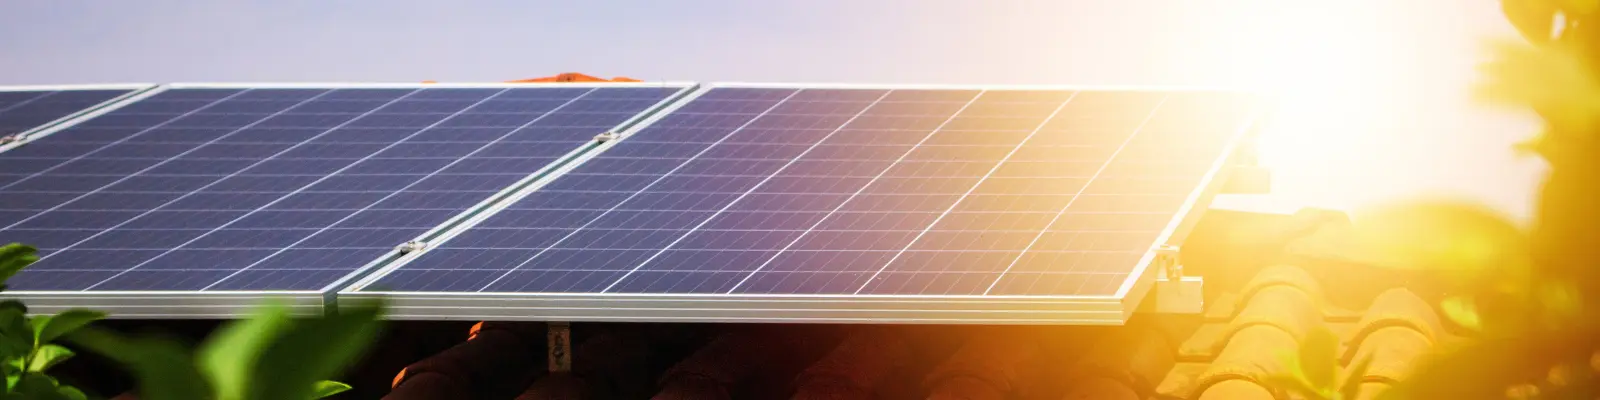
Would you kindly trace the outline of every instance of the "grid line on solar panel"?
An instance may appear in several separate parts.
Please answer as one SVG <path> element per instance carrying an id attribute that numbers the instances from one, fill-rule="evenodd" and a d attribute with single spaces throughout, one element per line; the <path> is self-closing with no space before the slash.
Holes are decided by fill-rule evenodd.
<path id="1" fill-rule="evenodd" d="M 1061 204 L 1060 200 L 1043 199 L 1036 205 L 1013 203 L 997 207 L 1008 209 L 1025 208 L 1036 211 L 1054 211 L 1053 219 L 1048 222 L 1028 221 L 1033 234 L 997 238 L 994 231 L 987 229 L 971 229 L 976 235 L 969 233 L 952 233 L 942 240 L 935 240 L 928 244 L 914 240 L 895 256 L 897 260 L 907 252 L 915 254 L 927 254 L 937 249 L 954 248 L 969 249 L 979 244 L 1002 247 L 1008 256 L 997 259 L 991 258 L 945 263 L 939 269 L 930 271 L 923 265 L 939 265 L 928 260 L 907 261 L 897 265 L 893 260 L 886 263 L 860 286 L 855 294 L 866 292 L 885 294 L 989 294 L 998 283 L 1005 279 L 1006 272 L 1033 249 L 1045 234 L 1045 228 L 1074 205 L 1105 169 L 1117 162 L 1121 149 L 1138 136 L 1143 126 L 1142 122 L 1120 136 L 1124 137 L 1122 144 L 1108 156 L 1102 159 L 1084 182 L 1077 184 L 1077 190 L 1065 196 L 1065 203 L 1055 210 L 1053 204 Z M 950 281 L 943 275 L 953 272 L 951 268 L 976 268 L 990 274 L 991 278 L 982 282 L 972 280 Z M 1092 239 L 1083 242 L 1069 241 L 1061 244 L 1063 248 L 1077 248 L 1094 245 L 1098 242 Z M 1163 98 L 1145 114 L 1145 122 L 1156 114 Z M 1013 189 L 1000 191 L 1007 194 L 1003 197 L 1012 200 L 1028 197 L 1017 196 Z M 946 211 L 955 210 L 964 201 L 977 198 L 970 193 Z M 894 279 L 878 279 L 885 274 L 913 274 Z M 1150 242 L 1136 242 L 1125 248 L 1149 247 Z M 937 220 L 928 225 L 925 232 L 932 230 L 941 222 Z M 1083 293 L 1081 285 L 1065 292 L 1070 293 Z M 1036 132 L 1054 123 L 1052 119 L 1041 124 Z M 993 210 L 997 206 L 979 206 L 984 213 Z M 1002 160 L 993 171 L 998 171 L 1009 160 Z M 1006 265 L 1005 269 L 994 271 L 996 265 Z M 1026 145 L 1031 136 L 1018 146 Z M 1067 270 L 1072 272 L 1073 266 L 1067 265 Z M 977 190 L 982 181 L 972 187 Z M 1144 229 L 1133 232 L 1149 232 Z"/>
<path id="2" fill-rule="evenodd" d="M 958 196 L 966 190 L 958 187 L 942 187 L 937 183 L 950 179 L 937 174 L 927 177 L 921 174 L 911 174 L 907 176 L 903 174 L 893 174 L 887 180 L 877 181 L 868 181 L 866 188 L 871 188 L 867 204 L 895 203 L 903 202 L 907 199 L 926 199 L 929 193 L 947 193 Z M 965 107 L 961 112 L 953 113 L 956 117 L 952 121 L 970 121 L 974 119 L 996 119 L 984 116 L 998 114 L 1025 115 L 1029 113 L 1042 114 L 1052 112 L 1061 105 L 1064 99 L 1057 99 L 1038 107 L 1030 107 L 1031 103 L 1020 103 L 1021 107 L 1008 107 L 1014 105 L 1020 105 L 1005 97 L 1005 92 L 986 92 L 976 98 L 970 107 Z M 842 232 L 834 239 L 845 238 L 841 240 L 826 241 L 816 246 L 830 251 L 830 257 L 850 252 L 881 253 L 894 254 L 894 251 L 883 251 L 875 248 L 887 244 L 862 235 L 863 231 L 820 229 L 813 229 L 809 231 L 799 231 L 798 235 L 807 235 L 819 232 Z M 900 154 L 901 159 L 891 165 L 909 165 L 930 157 L 920 152 L 930 149 L 919 145 L 912 148 L 911 153 Z M 924 144 L 951 132 L 945 129 L 936 129 L 918 139 Z M 910 237 L 899 232 L 914 233 L 921 227 L 919 224 L 888 231 L 904 237 Z M 828 218 L 844 215 L 864 215 L 848 213 L 830 212 L 821 214 L 816 219 L 828 224 Z M 773 257 L 758 257 L 754 263 L 766 265 Z M 844 207 L 857 207 L 851 203 L 855 198 L 848 198 L 837 209 Z M 832 268 L 831 264 L 827 262 L 816 263 L 815 268 Z M 805 250 L 797 251 L 790 246 L 789 254 L 805 254 Z M 809 242 L 810 238 L 802 238 L 789 243 Z M 744 269 L 731 265 L 739 274 L 745 274 Z M 949 158 L 953 154 L 946 153 L 935 157 Z M 932 213 L 924 213 L 939 216 L 938 209 L 931 209 Z M 902 210 L 891 214 L 904 215 L 910 213 Z M 981 178 L 986 172 L 972 174 Z M 784 254 L 784 249 L 780 248 L 775 254 Z M 896 210 L 900 208 L 890 206 L 885 210 Z M 762 212 L 770 215 L 773 211 L 764 209 Z M 851 229 L 863 229 L 856 226 L 845 226 Z M 1048 115 L 1037 115 L 1034 120 Z M 726 288 L 731 291 L 737 291 L 737 288 Z M 870 205 L 867 209 L 879 209 Z M 895 167 L 891 166 L 888 171 L 894 171 Z M 931 183 L 933 191 L 928 191 Z M 894 193 L 898 191 L 902 191 L 910 193 Z M 869 217 L 869 227 L 873 226 Z M 816 222 L 812 222 L 816 226 L 822 226 Z M 985 164 L 984 169 L 992 167 Z M 1012 137 L 1012 143 L 1018 138 Z M 753 275 L 744 275 L 747 279 Z"/>
<path id="3" fill-rule="evenodd" d="M 601 290 L 602 293 L 607 292 L 637 272 L 643 267 L 676 245 L 737 204 L 743 199 L 752 194 L 814 150 L 824 142 L 838 133 L 844 128 L 864 115 L 892 92 L 884 90 L 882 95 L 874 99 L 836 127 L 809 146 L 791 158 L 771 174 L 764 177 L 747 190 L 740 192 L 727 192 L 739 195 L 715 212 L 695 225 L 689 228 L 685 234 L 665 245 L 662 249 L 640 263 L 624 274 L 611 284 Z M 847 109 L 835 108 L 847 112 Z M 698 192 L 702 193 L 719 193 L 717 192 Z M 826 117 L 832 114 L 821 114 Z M 808 193 L 794 193 L 798 194 L 810 194 Z"/>
<path id="4" fill-rule="evenodd" d="M 163 127 L 165 123 L 151 126 L 133 133 L 119 140 L 108 143 L 40 171 L 30 174 L 26 177 L 4 185 L 0 185 L 0 191 L 4 191 L 29 180 L 45 175 L 74 162 L 88 158 L 101 151 L 123 143 L 141 134 Z M 44 215 L 61 207 L 94 194 L 106 188 L 113 186 L 141 173 L 150 171 L 158 167 L 161 163 L 157 163 L 116 180 L 58 204 L 43 211 L 5 226 L 0 231 L 13 229 L 33 219 Z M 170 122 L 198 112 L 205 108 L 201 107 L 180 115 L 166 122 Z M 224 101 L 244 92 L 240 92 L 220 100 Z M 108 176 L 124 176 L 124 174 L 104 174 Z M 69 193 L 79 193 L 76 191 L 65 191 Z M 48 253 L 43 257 L 49 257 Z"/>
<path id="5" fill-rule="evenodd" d="M 80 113 L 132 92 L 128 89 L 35 90 L 7 91 L 0 87 L 0 136 L 19 134 Z"/>
<path id="6" fill-rule="evenodd" d="M 438 118 L 432 123 L 414 131 L 398 140 L 383 145 L 375 151 L 371 151 L 338 169 L 323 175 L 310 175 L 319 177 L 308 183 L 303 184 L 294 190 L 280 196 L 273 192 L 273 199 L 233 218 L 200 235 L 182 243 L 164 250 L 158 254 L 97 282 L 84 289 L 88 291 L 143 267 L 149 263 L 180 249 L 208 238 L 210 234 L 227 228 L 300 193 L 306 189 L 349 169 L 401 143 L 406 139 L 423 133 L 454 115 L 458 115 L 472 106 L 491 99 L 495 95 L 491 95 L 464 107 L 459 107 L 457 112 Z M 198 193 L 203 190 L 265 163 L 272 161 L 297 158 L 285 156 L 304 146 L 311 145 L 313 141 L 390 106 L 401 102 L 422 91 L 412 90 L 403 95 L 398 96 L 307 139 L 274 153 L 190 193 Z M 238 269 L 218 269 L 231 272 L 199 289 L 206 290 L 247 270 L 251 267 L 289 248 L 354 215 L 351 213 L 315 232 L 281 229 L 279 230 L 297 233 L 309 233 L 302 236 L 300 240 L 277 248 L 270 254 L 253 254 L 258 260 Z M 272 115 L 245 126 L 235 132 L 242 131 L 281 114 L 302 104 L 310 103 L 334 91 L 325 91 L 302 101 L 297 102 Z M 322 211 L 331 209 L 305 208 L 297 208 L 296 211 Z M 174 199 L 163 206 L 183 201 L 189 194 Z M 306 159 L 324 160 L 337 158 L 313 156 Z M 396 194 L 400 191 L 391 191 L 383 199 Z M 146 215 L 163 207 L 158 206 L 149 210 Z M 502 89 L 494 94 L 502 93 L 506 90 Z M 137 217 L 124 222 L 133 222 Z M 207 250 L 222 250 L 208 247 Z M 219 139 L 229 136 L 224 134 Z M 112 231 L 109 229 L 101 233 Z M 357 210 L 365 210 L 364 207 Z M 93 239 L 93 236 L 85 241 Z"/>
<path id="7" fill-rule="evenodd" d="M 438 171 L 444 171 L 466 159 L 473 157 L 498 142 L 492 141 L 478 147 L 465 155 L 456 158 L 451 162 L 420 179 L 414 181 L 366 206 L 361 208 L 358 212 L 367 210 L 376 205 L 381 204 L 385 201 L 406 192 L 427 179 L 438 175 Z M 301 244 L 343 222 L 357 215 L 353 213 L 293 243 L 278 250 L 269 257 L 282 253 L 290 248 L 295 248 Z M 518 129 L 524 128 L 572 104 L 592 92 L 591 90 L 572 98 L 572 99 L 551 109 L 546 113 L 523 124 Z M 207 286 L 201 290 L 209 289 L 260 264 L 264 259 L 246 266 L 211 285 Z M 491 95 L 482 101 L 488 101 L 496 96 Z M 462 110 L 465 110 L 482 103 L 481 101 Z M 403 208 L 391 208 L 391 210 L 411 210 Z M 314 247 L 297 247 L 301 249 L 311 249 Z M 455 211 L 454 207 L 443 209 Z M 423 131 L 429 129 L 424 127 Z M 488 157 L 484 159 L 494 159 Z"/>
<path id="8" fill-rule="evenodd" d="M 88 242 L 171 205 L 179 203 L 189 198 L 194 194 L 207 189 L 238 175 L 243 172 L 267 162 L 293 150 L 306 142 L 300 142 L 247 165 L 247 166 L 198 188 L 183 194 L 159 205 L 151 207 L 135 216 L 56 251 L 41 257 L 41 261 L 57 254 L 61 254 L 82 244 Z M 115 184 L 161 166 L 168 161 L 177 159 L 207 146 L 224 140 L 233 135 L 251 128 L 291 110 L 300 105 L 316 101 L 333 91 L 322 91 L 317 94 L 293 103 L 265 117 L 254 121 L 215 138 L 191 149 L 157 163 L 146 169 L 126 176 L 126 177 L 94 191 L 89 192 L 86 196 L 96 193 L 101 189 Z M 108 276 L 84 288 L 83 291 L 89 291 L 112 280 L 138 269 L 148 262 L 179 248 L 193 243 L 206 235 L 203 234 L 180 244 L 164 249 L 157 255 Z M 244 95 L 250 91 L 240 91 L 234 94 L 194 110 L 198 112 L 220 104 L 224 104 L 235 97 Z M 390 104 L 400 101 L 416 91 L 411 91 L 405 96 L 399 96 L 385 104 Z M 250 214 L 247 213 L 220 225 L 224 227 Z M 382 107 L 380 106 L 360 115 L 369 115 Z M 332 131 L 344 125 L 339 125 L 323 133 Z M 178 121 L 181 117 L 167 121 Z M 206 229 L 206 233 L 214 229 Z M 273 203 L 269 202 L 263 208 Z M 309 139 L 316 139 L 316 135 Z"/>
<path id="9" fill-rule="evenodd" d="M 785 101 L 793 97 L 800 91 L 794 91 L 783 98 L 761 113 L 735 128 L 722 138 L 725 139 L 732 136 L 736 133 L 753 123 L 762 115 L 780 106 Z M 530 261 L 537 258 L 546 251 L 554 247 L 555 245 L 565 241 L 578 233 L 585 227 L 599 220 L 598 216 L 577 229 L 573 230 L 572 233 L 557 240 L 548 247 L 536 253 L 527 260 Z M 518 264 L 492 280 L 478 291 L 484 290 L 515 272 L 523 264 Z M 599 216 L 603 216 L 618 209 L 629 200 L 644 192 L 642 190 L 632 194 Z M 688 164 L 684 162 L 665 173 L 645 187 L 652 186 Z M 707 147 L 688 159 L 693 160 L 711 149 Z"/>
<path id="10" fill-rule="evenodd" d="M 55 244 L 41 247 L 52 258 L 67 252 L 51 251 L 68 245 L 78 247 L 71 261 L 41 260 L 45 265 L 35 270 L 54 276 L 32 279 L 22 275 L 18 288 L 61 286 L 59 272 L 78 271 L 74 266 L 136 263 L 149 269 L 90 269 L 104 273 L 90 279 L 112 281 L 111 276 L 131 272 L 146 276 L 123 280 L 115 286 L 96 289 L 124 290 L 130 283 L 198 283 L 194 288 L 239 289 L 231 286 L 269 285 L 263 289 L 283 289 L 286 286 L 316 289 L 308 282 L 334 279 L 377 257 L 347 254 L 366 250 L 391 251 L 393 246 L 437 226 L 439 218 L 458 215 L 467 208 L 591 140 L 594 132 L 613 128 L 680 88 L 647 89 L 635 94 L 624 88 L 600 89 L 608 92 L 587 101 L 581 96 L 598 89 L 587 88 L 556 97 L 548 93 L 567 89 L 495 89 L 476 94 L 441 93 L 439 89 L 325 91 L 266 89 L 266 93 L 198 89 L 168 93 L 162 101 L 133 103 L 145 105 L 130 112 L 113 114 L 108 119 L 121 122 L 90 122 L 89 127 L 54 136 L 53 145 L 80 146 L 84 142 L 130 143 L 130 134 L 146 131 L 117 127 L 134 122 L 163 123 L 199 111 L 194 109 L 253 94 L 279 100 L 255 99 L 252 106 L 234 104 L 228 113 L 205 116 L 226 128 L 195 128 L 213 137 L 185 133 L 190 140 L 173 142 L 194 146 L 217 142 L 215 135 L 251 131 L 224 146 L 275 146 L 244 161 L 275 159 L 295 164 L 281 164 L 269 170 L 253 169 L 259 162 L 229 166 L 220 172 L 184 173 L 178 168 L 133 176 L 147 185 L 123 185 L 122 181 L 61 191 L 62 195 L 102 190 L 124 203 L 101 201 L 108 197 L 67 207 L 76 213 L 116 214 L 96 218 L 121 220 L 114 230 L 55 223 L 33 224 L 27 232 L 0 231 L 8 236 L 27 234 Z M 266 104 L 281 112 L 299 102 L 283 102 L 284 93 L 315 94 L 327 102 L 311 103 L 320 107 L 332 103 L 364 102 L 363 113 L 348 113 L 341 119 L 316 121 L 316 128 L 253 128 L 250 125 L 274 120 L 275 114 L 238 114 Z M 471 100 L 450 106 L 455 112 L 418 120 L 412 111 L 394 112 L 382 116 L 390 123 L 364 123 L 369 126 L 395 125 L 394 129 L 342 128 L 362 124 L 366 115 L 396 109 L 383 107 L 421 90 L 428 96 L 454 96 Z M 487 122 L 472 113 L 467 105 L 487 101 L 518 103 L 524 100 L 555 101 L 553 105 L 583 104 L 581 112 L 553 113 L 554 106 L 531 112 L 518 121 L 495 120 Z M 381 144 L 357 149 L 367 156 L 351 157 L 322 149 L 292 153 L 313 146 L 350 145 L 325 135 L 362 129 L 387 136 L 363 136 L 380 140 L 365 140 L 361 144 Z M 170 276 L 170 271 L 210 271 L 205 265 L 246 265 L 255 270 L 215 269 L 221 272 L 201 281 L 189 276 Z M 466 131 L 456 140 L 394 140 L 399 132 L 409 138 L 431 131 L 431 136 L 452 136 Z M 238 222 L 275 202 L 288 210 L 274 209 L 272 217 Z M 300 280 L 274 271 L 315 270 L 315 276 Z M 173 197 L 200 193 L 214 198 L 178 204 Z M 472 125 L 501 125 L 493 138 Z M 97 257 L 122 252 L 120 262 L 96 261 Z M 278 140 L 280 133 L 313 131 L 289 140 Z M 121 129 L 121 136 L 94 134 L 94 129 Z M 301 268 L 300 265 L 338 265 L 343 269 Z M 287 116 L 305 122 L 304 116 L 328 116 L 324 112 Z M 310 250 L 313 258 L 283 250 Z M 169 114 L 147 114 L 152 109 L 167 110 Z M 200 157 L 202 162 L 233 159 Z M 23 196 L 48 194 L 30 189 Z M 131 208 L 132 212 L 93 211 Z M 138 218 L 159 213 L 168 218 Z M 324 169 L 329 160 L 345 160 Z M 132 143 L 150 135 L 133 135 Z M 166 249 L 155 253 L 136 249 Z M 251 277 L 225 280 L 248 273 Z M 424 164 L 420 169 L 405 164 Z M 195 257 L 200 252 L 214 257 Z"/>
<path id="11" fill-rule="evenodd" d="M 760 96 L 716 88 L 546 186 L 414 261 L 375 277 L 375 285 L 407 290 L 542 293 L 850 294 L 874 283 L 869 275 L 890 275 L 899 285 L 883 289 L 894 295 L 977 295 L 1003 278 L 1006 294 L 1017 293 L 1017 275 L 1054 287 L 1024 295 L 1080 295 L 1116 285 L 1112 278 L 1137 261 L 1120 259 L 1082 267 L 1074 260 L 1043 271 L 1033 266 L 1042 254 L 1090 254 L 1123 257 L 1149 245 L 1192 189 L 1210 156 L 1185 164 L 1163 161 L 1183 152 L 1161 143 L 1187 131 L 1168 127 L 1164 139 L 1133 126 L 1155 114 L 1145 94 L 1096 93 L 1098 100 L 1069 108 L 1065 101 L 1080 92 L 986 92 L 983 102 L 970 92 L 954 105 L 925 102 L 940 118 L 866 116 L 845 104 L 801 104 L 792 90 L 774 89 Z M 827 275 L 799 268 L 837 272 L 819 286 L 796 287 L 779 279 L 764 284 L 784 286 L 747 293 L 734 286 L 758 273 L 773 275 Z M 879 110 L 894 97 L 953 94 L 905 89 L 874 100 L 868 107 Z M 770 271 L 747 272 L 784 254 L 800 255 L 798 262 Z M 741 97 L 774 99 L 773 92 L 786 96 L 776 104 L 739 101 Z M 906 152 L 884 144 L 899 140 L 919 143 Z M 1129 142 L 1147 151 L 1114 157 Z M 1016 265 L 1011 273 L 973 267 Z M 857 205 L 849 204 L 857 191 L 871 194 Z M 897 257 L 905 258 L 914 269 L 890 264 Z M 989 279 L 947 278 L 941 276 L 985 276 Z M 1095 289 L 1061 293 L 1066 287 Z M 799 237 L 819 233 L 828 240 Z M 836 259 L 858 253 L 860 260 Z M 826 289 L 847 283 L 849 290 Z M 803 90 L 798 95 L 830 92 Z M 1172 176 L 1173 168 L 1190 171 Z"/>
<path id="12" fill-rule="evenodd" d="M 730 294 L 736 292 L 758 274 L 764 271 L 768 265 L 778 258 L 780 254 L 791 251 L 795 245 L 807 239 L 812 232 L 827 231 L 818 229 L 836 213 L 850 205 L 852 200 L 864 192 L 886 174 L 891 169 L 884 169 L 880 174 L 864 185 L 826 214 L 820 218 L 803 232 L 788 243 L 733 285 L 725 292 Z M 923 231 L 912 237 L 906 246 L 884 263 L 885 268 L 921 238 L 952 210 L 960 203 L 959 199 L 934 218 Z M 944 132 L 950 122 L 955 121 L 956 117 L 967 111 L 988 92 L 984 92 L 976 96 L 966 106 L 952 114 L 950 118 L 943 124 L 931 131 L 923 140 L 913 147 L 913 149 L 925 149 L 924 145 L 938 133 Z M 1035 127 L 1027 137 L 1031 137 L 1033 132 L 1037 132 L 1039 127 L 1046 123 L 1058 113 L 1061 108 L 1071 101 L 1071 96 L 1052 108 L 1049 116 L 1045 117 L 1044 121 L 1037 123 Z M 985 176 L 981 178 L 962 194 L 963 198 L 968 195 L 975 189 L 997 169 L 1000 164 L 996 164 Z M 1002 158 L 1001 164 L 1013 154 L 1028 140 L 1025 136 L 1020 143 L 1010 147 L 1009 152 Z M 913 150 L 909 150 L 893 163 L 898 164 L 904 161 L 912 154 Z M 840 230 L 844 232 L 873 232 L 873 230 Z M 867 279 L 869 283 L 883 269 L 880 269 Z M 881 232 L 899 232 L 896 230 L 885 229 Z M 829 248 L 843 247 L 844 242 Z M 874 250 L 870 248 L 860 250 Z M 892 195 L 898 193 L 888 193 Z M 859 293 L 859 288 L 855 291 Z"/>

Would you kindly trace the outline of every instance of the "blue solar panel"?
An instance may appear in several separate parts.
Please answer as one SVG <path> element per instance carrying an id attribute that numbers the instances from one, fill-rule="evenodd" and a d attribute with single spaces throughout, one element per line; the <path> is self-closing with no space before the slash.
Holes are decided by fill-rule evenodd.
<path id="1" fill-rule="evenodd" d="M 83 111 L 133 91 L 129 89 L 82 89 L 80 90 L 24 90 L 10 91 L 0 90 L 0 136 L 17 134 Z"/>
<path id="2" fill-rule="evenodd" d="M 189 88 L 168 90 L 0 155 L 0 242 L 22 241 L 41 247 L 42 260 L 8 282 L 14 291 L 151 291 L 319 290 L 544 167 L 679 91 L 681 87 L 625 87 L 610 88 L 544 87 L 444 88 Z"/>
<path id="3" fill-rule="evenodd" d="M 1252 108 L 1242 95 L 1210 92 L 1102 91 L 797 89 L 715 88 L 469 230 L 374 281 L 369 290 L 437 292 L 542 293 L 922 295 L 1110 295 L 1127 279 L 1243 127 Z"/>

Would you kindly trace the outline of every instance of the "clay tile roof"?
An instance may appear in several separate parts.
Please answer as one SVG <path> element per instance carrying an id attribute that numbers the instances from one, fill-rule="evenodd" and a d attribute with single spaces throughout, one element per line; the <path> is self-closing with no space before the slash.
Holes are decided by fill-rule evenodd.
<path id="1" fill-rule="evenodd" d="M 795 399 L 1219 399 L 1240 400 L 1288 398 L 1260 384 L 1264 375 L 1281 372 L 1278 355 L 1294 351 L 1310 330 L 1326 328 L 1340 337 L 1343 365 L 1371 356 L 1371 367 L 1360 379 L 1364 388 L 1380 389 L 1403 377 L 1430 346 L 1451 339 L 1423 286 L 1407 285 L 1408 280 L 1365 270 L 1327 254 L 1348 230 L 1348 219 L 1339 214 L 1313 211 L 1286 217 L 1209 216 L 1191 237 L 1184 258 L 1190 272 L 1206 276 L 1208 300 L 1203 316 L 1137 317 L 1124 327 L 1005 327 L 616 324 L 582 334 L 574 324 L 572 372 L 543 374 L 542 331 L 522 325 L 486 323 L 474 339 L 408 367 L 387 399 L 456 398 L 577 399 L 637 398 L 680 399 L 790 398 Z M 518 387 L 508 393 L 497 388 L 509 385 Z"/>

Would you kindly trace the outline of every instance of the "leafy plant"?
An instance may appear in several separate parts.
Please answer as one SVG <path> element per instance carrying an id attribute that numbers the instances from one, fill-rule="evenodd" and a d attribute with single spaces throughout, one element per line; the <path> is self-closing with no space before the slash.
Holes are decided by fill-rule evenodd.
<path id="1" fill-rule="evenodd" d="M 349 307 L 337 314 L 319 318 L 294 318 L 287 304 L 270 302 L 247 319 L 231 322 L 214 333 L 193 353 L 172 339 L 156 335 L 122 336 L 105 331 L 89 329 L 70 336 L 69 340 L 124 364 L 132 369 L 140 386 L 140 398 L 144 400 L 186 399 L 249 400 L 322 398 L 350 390 L 347 384 L 319 379 L 343 370 L 367 349 L 377 334 L 381 320 L 382 304 L 371 304 Z"/>
<path id="2" fill-rule="evenodd" d="M 1471 337 L 1459 344 L 1442 345 L 1410 375 L 1379 396 L 1394 399 L 1600 398 L 1595 376 L 1600 367 L 1600 272 L 1594 265 L 1600 258 L 1600 0 L 1501 0 L 1502 10 L 1527 42 L 1498 42 L 1493 44 L 1493 59 L 1481 67 L 1485 78 L 1475 94 L 1484 101 L 1536 113 L 1544 121 L 1542 133 L 1517 148 L 1540 157 L 1551 167 L 1540 191 L 1533 225 L 1526 230 L 1476 206 L 1436 202 L 1401 205 L 1377 213 L 1362 233 L 1375 258 L 1393 265 L 1428 269 L 1448 284 L 1451 293 L 1439 305 L 1443 315 Z M 1328 387 L 1310 377 L 1326 374 L 1302 368 L 1298 377 L 1273 378 L 1274 385 L 1315 398 L 1328 398 Z"/>
<path id="3" fill-rule="evenodd" d="M 15 300 L 0 301 L 0 368 L 4 373 L 6 380 L 0 399 L 58 399 L 69 400 L 86 399 L 86 394 L 74 387 L 62 384 L 45 372 L 76 355 L 69 349 L 53 342 L 59 338 L 104 317 L 105 313 L 79 309 L 70 309 L 53 316 L 27 316 L 27 306 Z M 14 243 L 0 247 L 0 291 L 4 291 L 4 282 L 28 265 L 38 260 L 36 248 Z"/>
<path id="4" fill-rule="evenodd" d="M 295 318 L 286 304 L 272 301 L 255 310 L 249 318 L 227 323 L 206 340 L 195 353 L 176 339 L 157 334 L 126 335 L 88 325 L 107 316 L 102 312 L 72 309 L 53 316 L 26 317 L 27 307 L 17 300 L 0 301 L 0 366 L 7 378 L 0 400 L 19 399 L 79 400 L 87 398 L 79 389 L 62 385 L 43 372 L 74 355 L 72 351 L 53 342 L 60 339 L 106 356 L 130 369 L 137 381 L 141 400 L 268 400 L 325 398 L 350 390 L 350 385 L 319 379 L 339 373 L 369 347 L 380 328 L 383 303 L 357 304 L 333 315 L 316 318 Z M 17 243 L 0 247 L 0 291 L 5 280 L 38 259 L 35 248 Z"/>

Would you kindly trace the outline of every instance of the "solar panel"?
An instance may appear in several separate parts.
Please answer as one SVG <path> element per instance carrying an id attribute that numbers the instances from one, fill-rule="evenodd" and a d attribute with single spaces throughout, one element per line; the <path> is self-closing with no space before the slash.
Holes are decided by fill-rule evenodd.
<path id="1" fill-rule="evenodd" d="M 26 86 L 0 87 L 0 137 L 23 134 L 38 128 L 79 115 L 96 107 L 131 94 L 147 87 L 143 85 L 85 85 L 83 86 Z"/>
<path id="2" fill-rule="evenodd" d="M 1192 90 L 1078 90 L 1035 88 L 925 88 L 716 85 L 685 101 L 648 126 L 612 144 L 569 171 L 408 260 L 394 264 L 341 292 L 341 296 L 387 295 L 396 301 L 398 317 L 584 320 L 1034 322 L 1122 322 L 1152 280 L 1144 271 L 1156 247 L 1172 239 L 1208 191 L 1256 112 L 1248 94 Z"/>
<path id="3" fill-rule="evenodd" d="M 26 242 L 40 247 L 42 259 L 10 281 L 10 294 L 99 299 L 133 296 L 141 306 L 172 305 L 170 299 L 200 296 L 211 300 L 178 303 L 200 307 L 216 305 L 212 293 L 301 293 L 317 298 L 351 275 L 395 252 L 396 247 L 461 219 L 508 188 L 522 184 L 592 146 L 595 136 L 636 119 L 640 113 L 663 104 L 687 85 L 492 85 L 470 86 L 402 85 L 179 85 L 0 155 L 0 242 Z M 136 312 L 178 316 L 190 311 L 155 307 Z"/>

